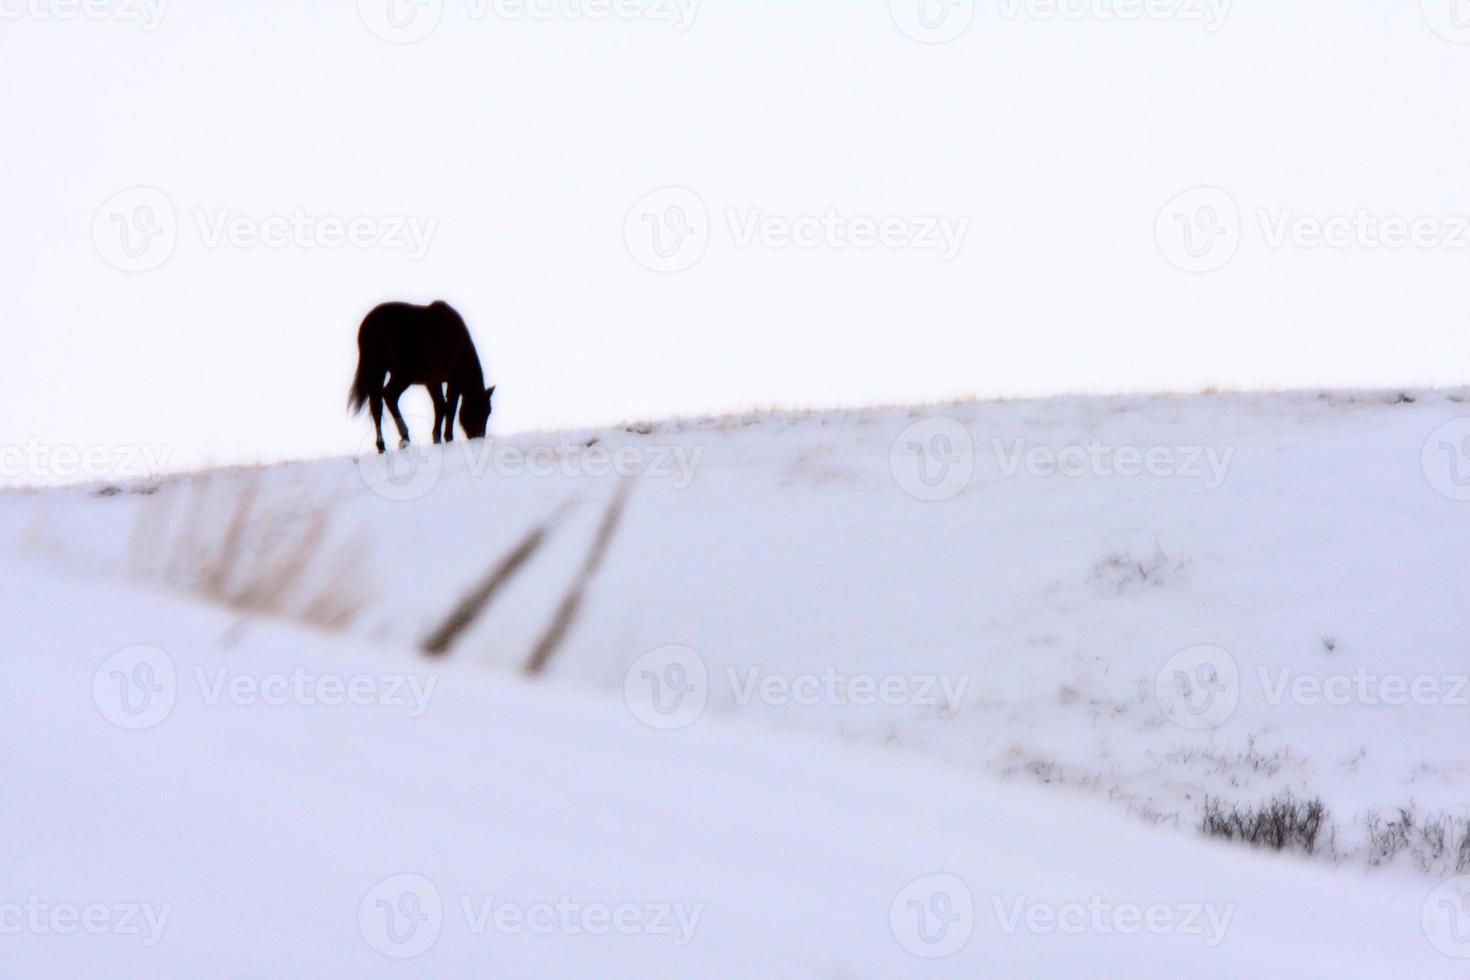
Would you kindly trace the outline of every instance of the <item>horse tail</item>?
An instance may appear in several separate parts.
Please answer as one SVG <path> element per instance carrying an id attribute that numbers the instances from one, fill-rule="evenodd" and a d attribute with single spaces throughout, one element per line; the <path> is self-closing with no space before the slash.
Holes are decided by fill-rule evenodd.
<path id="1" fill-rule="evenodd" d="M 352 415 L 360 413 L 364 405 L 381 386 L 383 378 L 383 369 L 375 363 L 375 359 L 369 356 L 367 345 L 360 343 L 358 364 L 349 396 L 349 408 Z"/>

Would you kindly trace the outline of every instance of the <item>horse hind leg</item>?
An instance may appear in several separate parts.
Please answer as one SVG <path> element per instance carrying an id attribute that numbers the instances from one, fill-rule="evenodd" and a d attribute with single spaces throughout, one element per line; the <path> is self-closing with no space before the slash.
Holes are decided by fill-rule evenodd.
<path id="1" fill-rule="evenodd" d="M 433 443 L 438 444 L 444 441 L 442 433 L 444 429 L 444 424 L 446 409 L 444 396 L 440 384 L 434 383 L 427 386 L 432 400 L 435 414 L 434 420 Z"/>
<path id="2" fill-rule="evenodd" d="M 372 393 L 369 397 L 370 412 L 374 423 L 376 435 L 376 447 L 379 454 L 386 453 L 386 447 L 382 426 L 383 402 L 383 395 L 381 389 Z"/>

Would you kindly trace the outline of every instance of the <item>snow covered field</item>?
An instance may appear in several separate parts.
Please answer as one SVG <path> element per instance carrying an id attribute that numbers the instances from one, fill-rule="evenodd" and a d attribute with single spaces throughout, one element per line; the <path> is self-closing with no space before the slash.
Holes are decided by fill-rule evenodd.
<path id="1" fill-rule="evenodd" d="M 278 467 L 0 496 L 0 573 L 8 623 L 4 808 L 14 830 L 0 882 L 0 953 L 6 975 L 587 975 L 1114 975 L 1146 966 L 1200 975 L 1463 975 L 1470 928 L 1457 834 L 1469 815 L 1464 565 L 1470 526 L 1470 401 L 1441 391 L 1045 400 L 677 421 Z M 1248 806 L 1289 791 L 1330 811 L 1313 858 L 1260 852 L 1197 834 L 1206 796 Z M 500 566 L 488 604 L 435 660 L 417 651 L 463 596 Z M 559 644 L 547 629 L 584 566 L 586 591 Z M 538 647 L 549 659 L 534 682 L 517 673 Z M 1438 849 L 1416 829 L 1428 820 L 1448 834 Z M 621 485 L 628 493 L 620 520 L 607 516 Z"/>

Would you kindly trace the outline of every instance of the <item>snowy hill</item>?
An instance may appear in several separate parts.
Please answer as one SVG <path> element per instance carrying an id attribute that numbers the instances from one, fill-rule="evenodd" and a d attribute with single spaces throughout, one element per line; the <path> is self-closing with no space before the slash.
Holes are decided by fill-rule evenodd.
<path id="1" fill-rule="evenodd" d="M 252 470 L 0 496 L 0 542 L 14 683 L 5 690 L 7 802 L 30 846 L 7 865 L 5 895 L 54 901 L 173 903 L 158 944 L 24 931 L 0 947 L 23 974 L 55 961 L 127 975 L 198 971 L 224 948 L 240 972 L 386 974 L 429 933 L 384 928 L 390 913 L 437 930 L 418 963 L 430 972 L 768 973 L 785 976 L 1108 974 L 1161 962 L 1202 975 L 1451 975 L 1459 970 L 1467 785 L 1464 574 L 1470 537 L 1466 405 L 1457 392 L 1085 399 L 788 414 L 660 423 Z M 1209 796 L 1243 809 L 1286 793 L 1327 807 L 1312 861 L 1208 840 L 1197 833 Z M 517 911 L 567 897 L 546 935 L 513 926 Z M 623 903 L 628 935 L 594 926 Z M 545 663 L 533 684 L 516 675 L 531 660 Z"/>

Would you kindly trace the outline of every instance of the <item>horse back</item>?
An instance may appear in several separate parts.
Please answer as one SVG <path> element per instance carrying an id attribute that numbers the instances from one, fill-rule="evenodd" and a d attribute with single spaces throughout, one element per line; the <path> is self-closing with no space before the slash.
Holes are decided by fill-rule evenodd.
<path id="1" fill-rule="evenodd" d="M 360 357 L 409 384 L 433 384 L 450 381 L 456 376 L 472 370 L 475 375 L 480 374 L 478 358 L 471 337 L 461 317 L 443 301 L 426 306 L 397 302 L 384 303 L 373 309 L 361 323 L 358 338 Z"/>

